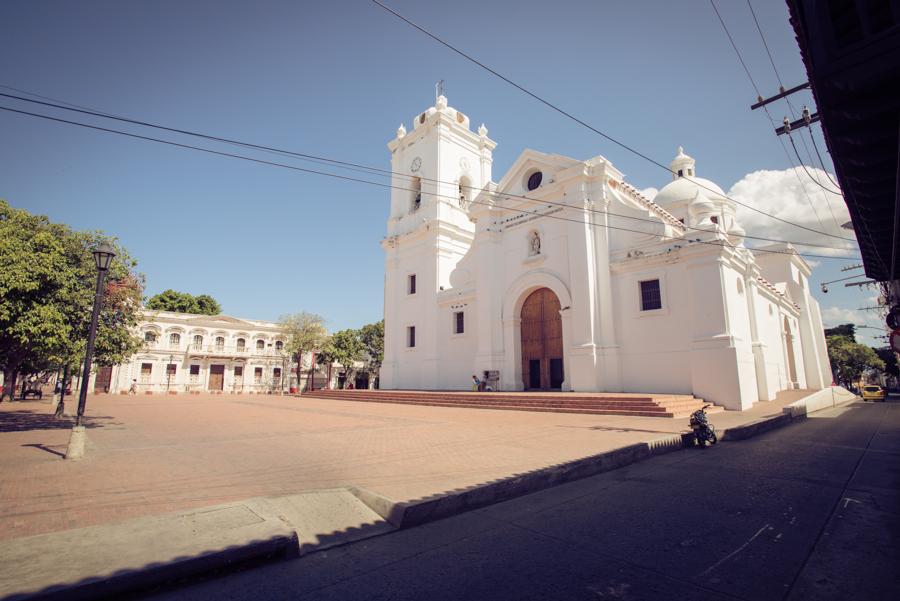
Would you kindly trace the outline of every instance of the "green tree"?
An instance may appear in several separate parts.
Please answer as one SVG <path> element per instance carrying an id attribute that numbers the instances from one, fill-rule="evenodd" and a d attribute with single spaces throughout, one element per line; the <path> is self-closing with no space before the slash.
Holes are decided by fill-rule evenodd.
<path id="1" fill-rule="evenodd" d="M 361 339 L 359 330 L 350 329 L 346 329 L 334 333 L 330 338 L 328 344 L 326 345 L 327 351 L 334 359 L 338 363 L 344 368 L 345 374 L 345 383 L 351 380 L 355 367 L 354 363 L 361 360 L 365 351 L 365 347 Z"/>
<path id="2" fill-rule="evenodd" d="M 366 363 L 366 369 L 373 377 L 377 376 L 383 361 L 384 351 L 384 320 L 363 326 L 359 331 L 361 341 L 364 347 L 364 359 Z"/>
<path id="3" fill-rule="evenodd" d="M 320 349 L 327 340 L 328 336 L 324 323 L 324 319 L 319 315 L 306 312 L 292 314 L 283 316 L 279 319 L 279 327 L 286 337 L 285 346 L 285 351 L 295 356 L 297 364 L 298 387 L 302 364 L 302 357 L 304 353 Z"/>
<path id="4" fill-rule="evenodd" d="M 874 350 L 885 365 L 884 370 L 885 375 L 896 380 L 896 379 L 900 378 L 900 366 L 898 366 L 897 355 L 890 347 L 883 347 Z"/>
<path id="5" fill-rule="evenodd" d="M 147 308 L 154 310 L 169 311 L 193 314 L 216 315 L 221 314 L 221 306 L 213 297 L 203 294 L 195 296 L 188 293 L 168 289 L 151 297 L 146 304 Z"/>
<path id="6" fill-rule="evenodd" d="M 0 394 L 0 402 L 6 394 L 12 396 L 17 374 L 51 369 L 61 365 L 76 367 L 81 360 L 89 327 L 95 287 L 96 269 L 91 250 L 104 239 L 115 247 L 117 256 L 110 266 L 99 323 L 95 355 L 97 363 L 108 364 L 121 362 L 139 348 L 141 341 L 131 333 L 139 318 L 142 279 L 132 271 L 136 265 L 125 250 L 99 232 L 75 232 L 63 224 L 52 223 L 46 216 L 36 216 L 0 200 L 0 366 L 3 370 L 5 387 Z"/>
<path id="7" fill-rule="evenodd" d="M 214 298 L 206 294 L 196 295 L 195 299 L 197 304 L 198 312 L 205 315 L 219 315 L 221 312 L 221 306 Z"/>
<path id="8" fill-rule="evenodd" d="M 855 330 L 856 326 L 853 324 L 844 324 L 831 328 L 827 328 L 824 330 L 826 338 L 832 336 L 844 336 L 855 342 Z"/>
<path id="9" fill-rule="evenodd" d="M 871 347 L 857 343 L 851 337 L 843 335 L 830 335 L 826 339 L 832 370 L 839 382 L 846 385 L 851 385 L 856 382 L 868 371 L 884 371 L 885 364 Z"/>

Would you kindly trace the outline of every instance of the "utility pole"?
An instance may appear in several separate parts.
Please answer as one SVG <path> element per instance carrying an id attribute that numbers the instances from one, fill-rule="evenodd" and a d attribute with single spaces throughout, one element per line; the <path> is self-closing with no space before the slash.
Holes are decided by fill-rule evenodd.
<path id="1" fill-rule="evenodd" d="M 784 116 L 783 125 L 774 131 L 778 135 L 789 134 L 794 129 L 810 126 L 813 123 L 820 121 L 820 117 L 818 113 L 810 113 L 809 109 L 804 106 L 802 110 L 802 114 L 801 118 L 793 121 Z M 807 82 L 786 90 L 782 85 L 779 89 L 779 93 L 765 100 L 760 96 L 755 104 L 751 105 L 751 110 L 763 107 L 773 102 L 786 97 L 798 91 L 809 88 L 810 84 Z"/>

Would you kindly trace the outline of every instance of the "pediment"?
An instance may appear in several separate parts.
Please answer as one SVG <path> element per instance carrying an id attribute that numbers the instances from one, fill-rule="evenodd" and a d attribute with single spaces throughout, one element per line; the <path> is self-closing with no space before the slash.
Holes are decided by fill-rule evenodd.
<path id="1" fill-rule="evenodd" d="M 196 325 L 202 325 L 208 327 L 214 327 L 218 326 L 225 327 L 243 326 L 247 329 L 253 329 L 255 326 L 246 321 L 224 315 L 209 316 L 205 315 L 201 315 L 187 320 L 185 324 Z"/>
<path id="2" fill-rule="evenodd" d="M 525 194 L 524 180 L 529 173 L 538 169 L 544 173 L 543 185 L 554 179 L 555 174 L 583 162 L 581 161 L 561 155 L 549 154 L 530 149 L 525 149 L 516 160 L 500 181 L 496 190 L 503 193 L 520 194 Z"/>

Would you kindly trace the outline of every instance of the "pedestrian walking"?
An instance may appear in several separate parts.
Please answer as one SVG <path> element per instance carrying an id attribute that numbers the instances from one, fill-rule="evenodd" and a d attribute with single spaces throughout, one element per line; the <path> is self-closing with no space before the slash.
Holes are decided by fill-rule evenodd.
<path id="1" fill-rule="evenodd" d="M 136 379 L 133 379 L 129 391 L 130 394 L 135 395 L 137 394 L 137 383 Z"/>
<path id="2" fill-rule="evenodd" d="M 481 382 L 479 379 L 476 375 L 472 375 L 473 391 L 473 392 L 477 392 L 480 390 Z"/>

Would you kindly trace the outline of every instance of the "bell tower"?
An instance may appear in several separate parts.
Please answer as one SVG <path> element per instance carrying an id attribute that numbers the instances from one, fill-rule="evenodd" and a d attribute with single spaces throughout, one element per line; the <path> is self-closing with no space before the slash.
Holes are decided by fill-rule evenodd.
<path id="1" fill-rule="evenodd" d="M 468 206 L 478 192 L 491 177 L 492 151 L 497 144 L 487 137 L 487 130 L 482 124 L 477 133 L 470 131 L 469 117 L 448 105 L 446 97 L 438 95 L 434 105 L 413 117 L 413 127 L 410 133 L 402 123 L 397 130 L 395 138 L 387 144 L 391 154 L 392 185 L 390 217 L 388 223 L 388 236 L 404 235 L 420 228 L 422 224 L 438 220 L 472 232 L 474 228 L 467 216 Z"/>
<path id="2" fill-rule="evenodd" d="M 438 367 L 437 328 L 447 324 L 440 323 L 438 297 L 442 289 L 450 289 L 450 274 L 468 250 L 474 238 L 475 225 L 469 218 L 469 208 L 481 189 L 491 180 L 492 151 L 497 145 L 487 135 L 487 129 L 482 125 L 477 132 L 471 131 L 469 117 L 449 106 L 446 97 L 439 93 L 433 106 L 414 116 L 411 131 L 401 124 L 387 146 L 391 153 L 391 199 L 386 238 L 381 242 L 385 252 L 385 354 L 381 376 L 381 386 L 385 388 L 420 388 L 423 382 L 434 381 Z"/>

